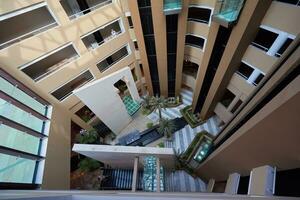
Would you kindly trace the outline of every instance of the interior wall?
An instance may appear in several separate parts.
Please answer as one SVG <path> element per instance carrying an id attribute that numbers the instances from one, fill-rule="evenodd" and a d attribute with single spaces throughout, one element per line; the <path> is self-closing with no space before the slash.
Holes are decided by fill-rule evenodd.
<path id="1" fill-rule="evenodd" d="M 197 169 L 197 172 L 199 176 L 207 179 L 214 178 L 218 181 L 222 180 L 226 180 L 230 173 L 237 172 L 243 175 L 249 175 L 251 169 L 259 166 L 266 165 L 276 166 L 278 170 L 283 170 L 297 168 L 300 166 L 300 148 L 299 144 L 300 138 L 299 132 L 300 126 L 299 122 L 300 118 L 299 114 L 300 112 L 300 87 L 300 78 L 299 76 L 291 83 L 270 102 L 254 116 L 218 149 L 215 154 L 208 158 L 206 162 Z"/>
<path id="2" fill-rule="evenodd" d="M 70 189 L 70 167 L 71 145 L 70 139 L 71 129 L 71 117 L 67 115 L 64 109 L 59 106 L 54 106 L 51 120 L 50 133 L 49 132 L 48 146 L 46 156 L 44 174 L 42 185 L 42 189 Z"/>
<path id="3" fill-rule="evenodd" d="M 126 108 L 115 87 L 114 88 L 114 83 L 121 79 L 125 81 L 132 98 L 140 103 L 140 98 L 133 78 L 129 67 L 126 67 L 105 77 L 94 82 L 86 85 L 79 89 L 74 91 L 74 94 L 92 110 L 97 116 L 107 126 L 116 134 L 120 133 L 130 122 L 132 119 L 127 112 Z"/>
<path id="4" fill-rule="evenodd" d="M 50 126 L 47 149 L 46 154 L 45 165 L 42 184 L 42 189 L 59 189 L 61 190 L 70 188 L 70 154 L 71 150 L 70 143 L 70 130 L 71 114 L 64 108 L 60 106 L 55 102 L 48 98 L 46 93 L 38 88 L 31 82 L 24 80 L 18 71 L 9 67 L 5 66 L 1 66 L 3 69 L 36 93 L 47 101 L 52 105 L 53 109 Z"/>

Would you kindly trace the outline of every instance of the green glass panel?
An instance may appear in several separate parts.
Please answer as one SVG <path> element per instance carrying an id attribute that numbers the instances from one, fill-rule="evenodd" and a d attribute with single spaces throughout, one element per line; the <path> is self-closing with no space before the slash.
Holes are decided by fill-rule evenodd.
<path id="1" fill-rule="evenodd" d="M 201 162 L 203 159 L 204 158 L 206 157 L 209 150 L 210 150 L 212 143 L 211 145 L 211 140 L 209 140 L 205 138 L 203 138 L 200 145 L 199 144 L 199 148 L 197 152 L 194 157 L 194 160 L 198 161 L 196 162 Z"/>
<path id="2" fill-rule="evenodd" d="M 217 15 L 218 17 L 223 19 L 229 22 L 233 22 L 233 21 L 237 20 L 237 18 L 243 5 L 244 1 L 245 0 L 225 0 L 221 2 L 221 6 L 219 11 Z"/>
<path id="3" fill-rule="evenodd" d="M 0 182 L 22 183 L 32 183 L 33 181 L 34 172 L 36 163 L 36 161 L 13 156 L 0 153 L 0 161 L 1 159 L 0 166 Z"/>
<path id="4" fill-rule="evenodd" d="M 157 183 L 156 174 L 156 157 L 152 156 L 146 156 L 144 159 L 144 166 L 143 183 L 143 187 L 144 191 L 152 192 L 156 191 L 157 187 L 156 188 Z M 160 167 L 160 190 L 163 191 L 164 191 L 164 178 L 163 167 Z"/>
<path id="5" fill-rule="evenodd" d="M 39 138 L 33 136 L 5 125 L 4 124 L 0 124 L 0 145 L 3 146 L 22 151 L 34 154 L 37 154 L 38 152 L 40 140 Z"/>
<path id="6" fill-rule="evenodd" d="M 6 101 L 7 100 L 0 99 L 0 116 L 3 116 L 11 120 L 21 124 L 36 131 L 41 132 L 42 132 L 43 126 L 43 121 L 29 113 L 28 113 L 21 109 Z"/>
<path id="7" fill-rule="evenodd" d="M 181 0 L 164 0 L 164 10 L 180 9 L 182 8 L 182 4 Z"/>
<path id="8" fill-rule="evenodd" d="M 19 101 L 36 111 L 42 114 L 43 115 L 45 115 L 46 110 L 46 106 L 42 104 L 27 94 L 1 77 L 0 78 L 0 88 L 1 90 L 15 99 Z"/>

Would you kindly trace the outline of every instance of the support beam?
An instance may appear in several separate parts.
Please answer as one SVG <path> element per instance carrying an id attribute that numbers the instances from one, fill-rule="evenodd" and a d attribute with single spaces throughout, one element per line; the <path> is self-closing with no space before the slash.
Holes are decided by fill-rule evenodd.
<path id="1" fill-rule="evenodd" d="M 131 15 L 132 20 L 136 37 L 139 49 L 141 62 L 143 66 L 144 73 L 145 79 L 147 85 L 147 89 L 149 93 L 149 95 L 153 95 L 153 90 L 152 83 L 149 66 L 146 50 L 145 44 L 141 22 L 140 17 L 140 15 L 137 2 L 136 0 L 128 0 L 128 4 Z"/>
<path id="2" fill-rule="evenodd" d="M 138 169 L 139 157 L 135 157 L 134 162 L 133 178 L 132 179 L 132 192 L 136 192 L 137 181 Z"/>
<path id="3" fill-rule="evenodd" d="M 163 12 L 163 6 L 164 2 L 162 1 L 153 0 L 151 1 L 152 15 L 153 25 L 155 41 L 156 53 L 157 66 L 159 79 L 160 91 L 160 95 L 163 96 L 168 97 L 168 81 L 167 60 L 167 48 L 166 27 L 166 18 Z"/>
<path id="4" fill-rule="evenodd" d="M 156 158 L 156 178 L 157 182 L 156 187 L 156 192 L 160 192 L 160 160 L 157 156 Z"/>
<path id="5" fill-rule="evenodd" d="M 178 14 L 178 23 L 177 36 L 177 40 L 176 67 L 176 75 L 175 92 L 175 96 L 180 95 L 182 84 L 182 73 L 184 56 L 185 42 L 185 37 L 187 25 L 188 8 L 189 4 L 189 0 L 184 0 L 186 1 L 183 1 L 182 9 L 180 14 Z"/>

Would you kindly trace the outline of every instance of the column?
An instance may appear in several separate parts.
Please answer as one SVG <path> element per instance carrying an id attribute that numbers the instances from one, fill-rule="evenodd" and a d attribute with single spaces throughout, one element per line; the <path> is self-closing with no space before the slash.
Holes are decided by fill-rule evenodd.
<path id="1" fill-rule="evenodd" d="M 156 187 L 156 192 L 160 192 L 160 160 L 157 156 L 156 158 L 156 178 L 157 182 Z"/>
<path id="2" fill-rule="evenodd" d="M 259 70 L 255 69 L 250 76 L 247 81 L 248 83 L 253 84 L 254 82 L 258 77 L 261 73 Z"/>
<path id="3" fill-rule="evenodd" d="M 139 158 L 137 157 L 135 157 L 134 162 L 134 168 L 132 182 L 132 192 L 136 192 L 137 180 L 138 172 L 138 168 Z"/>
<path id="4" fill-rule="evenodd" d="M 280 32 L 278 36 L 271 47 L 270 48 L 267 53 L 267 54 L 271 56 L 275 56 L 275 55 L 282 46 L 284 43 L 288 38 L 288 34 L 284 32 Z"/>

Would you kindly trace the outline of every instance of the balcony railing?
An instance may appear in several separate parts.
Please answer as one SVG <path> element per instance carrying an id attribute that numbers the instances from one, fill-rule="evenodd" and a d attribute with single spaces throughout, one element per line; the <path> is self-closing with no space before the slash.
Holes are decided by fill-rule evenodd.
<path id="1" fill-rule="evenodd" d="M 266 52 L 268 52 L 269 49 L 268 48 L 261 45 L 257 43 L 253 42 L 251 44 L 256 47 Z"/>
<path id="2" fill-rule="evenodd" d="M 244 4 L 244 0 L 218 0 L 217 3 L 216 7 L 218 10 L 217 14 L 213 15 L 213 17 L 214 21 L 218 22 L 222 25 L 226 27 L 228 27 L 235 23 L 237 20 L 242 9 Z"/>
<path id="3" fill-rule="evenodd" d="M 89 8 L 76 13 L 69 16 L 69 19 L 72 20 L 84 15 L 85 15 L 85 12 L 90 12 L 95 10 L 99 8 L 109 4 L 112 3 L 112 0 L 108 0 L 104 2 L 102 2 L 100 3 L 91 7 L 89 7 Z"/>
<path id="4" fill-rule="evenodd" d="M 103 66 L 98 66 L 99 70 L 102 72 L 106 70 L 117 63 L 118 62 L 129 55 L 128 53 L 123 55 L 117 59 L 112 63 L 108 65 L 103 68 L 100 68 Z"/>
<path id="5" fill-rule="evenodd" d="M 181 0 L 164 0 L 164 14 L 167 15 L 171 15 L 180 13 L 180 12 L 182 8 L 182 4 Z"/>
<path id="6" fill-rule="evenodd" d="M 80 56 L 78 55 L 75 56 L 67 59 L 65 59 L 58 63 L 50 67 L 41 75 L 34 79 L 34 81 L 38 81 L 49 75 L 62 67 L 67 64 L 75 60 Z"/>
<path id="7" fill-rule="evenodd" d="M 20 36 L 8 41 L 4 43 L 0 44 L 0 49 L 2 49 L 9 46 L 13 44 L 21 41 L 26 39 L 43 32 L 46 30 L 50 29 L 56 26 L 57 26 L 57 22 L 53 22 L 53 23 L 47 25 L 39 28 L 35 30 Z"/>
<path id="8" fill-rule="evenodd" d="M 96 42 L 90 44 L 92 45 L 88 48 L 89 50 L 98 48 L 98 47 L 107 42 L 115 38 L 123 32 L 121 31 L 116 32 L 114 35 L 110 35 L 109 37 L 104 38 L 104 40 L 98 43 Z"/>
<path id="9" fill-rule="evenodd" d="M 194 18 L 189 18 L 186 20 L 190 21 L 203 23 L 208 24 L 208 21 Z"/>
<path id="10" fill-rule="evenodd" d="M 186 42 L 185 45 L 191 46 L 192 47 L 199 48 L 201 51 L 203 48 L 203 46 L 199 45 Z"/>

